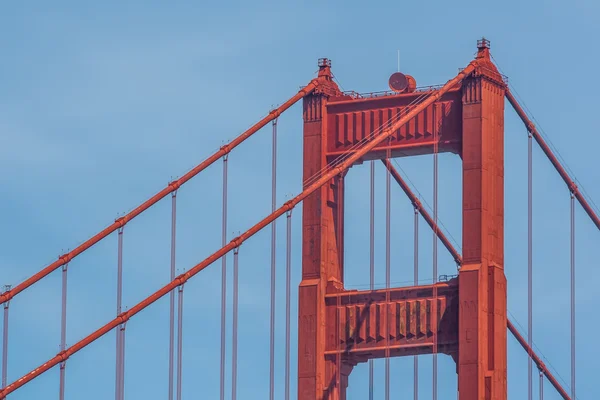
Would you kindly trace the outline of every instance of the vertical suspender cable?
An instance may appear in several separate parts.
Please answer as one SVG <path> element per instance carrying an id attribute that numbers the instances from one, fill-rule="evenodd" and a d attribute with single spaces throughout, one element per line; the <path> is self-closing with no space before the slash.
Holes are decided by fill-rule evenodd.
<path id="1" fill-rule="evenodd" d="M 169 361 L 168 368 L 169 372 L 168 395 L 169 400 L 173 400 L 174 378 L 174 348 L 175 324 L 174 320 L 175 316 L 175 290 L 172 290 L 169 295 L 170 305 L 169 345 Z M 175 264 L 176 216 L 176 190 L 172 194 L 172 207 L 171 230 L 171 249 L 170 272 L 170 281 L 174 280 L 176 271 Z"/>
<path id="2" fill-rule="evenodd" d="M 66 322 L 67 300 L 67 274 L 68 264 L 64 264 L 62 268 L 62 293 L 61 316 L 61 342 L 60 347 L 61 351 L 65 351 L 66 347 Z M 59 400 L 64 400 L 65 386 L 65 373 L 66 361 L 60 362 Z"/>
<path id="3" fill-rule="evenodd" d="M 120 385 L 119 396 L 120 400 L 124 400 L 124 387 L 125 365 L 125 335 L 126 323 L 123 323 L 120 328 L 121 336 L 121 351 L 120 364 L 121 362 L 120 368 L 121 374 Z"/>
<path id="4" fill-rule="evenodd" d="M 221 348 L 220 371 L 220 400 L 225 400 L 225 367 L 226 333 L 226 285 L 227 271 L 226 254 L 224 254 L 222 258 L 222 276 L 221 299 Z M 223 156 L 223 187 L 222 220 L 222 246 L 227 245 L 227 236 L 226 232 L 227 226 L 227 169 L 228 155 Z"/>
<path id="5" fill-rule="evenodd" d="M 390 280 L 391 243 L 390 239 L 391 233 L 391 174 L 388 168 L 386 175 L 386 280 L 385 284 L 386 292 L 385 315 L 385 322 L 386 326 L 385 331 L 386 342 L 385 355 L 385 400 L 390 400 L 390 351 L 389 347 L 390 325 L 390 312 L 389 308 L 390 296 Z M 388 147 L 386 155 L 386 158 L 389 162 L 391 154 L 390 153 L 390 140 L 388 140 Z"/>
<path id="6" fill-rule="evenodd" d="M 233 308 L 232 312 L 233 316 L 232 329 L 232 400 L 237 400 L 237 361 L 238 339 L 238 282 L 239 278 L 238 263 L 238 259 L 239 247 L 234 249 L 233 262 Z"/>
<path id="7" fill-rule="evenodd" d="M 180 400 L 181 396 L 181 352 L 182 328 L 183 286 L 180 286 L 178 296 L 178 320 L 177 357 L 177 399 Z M 171 307 L 170 326 L 170 363 L 169 367 L 170 371 L 169 382 L 169 398 L 173 399 L 173 382 L 174 342 L 174 316 L 175 312 L 174 305 L 174 300 L 175 292 L 173 289 L 170 294 Z M 176 199 L 177 191 L 172 192 L 172 210 L 171 233 L 171 280 L 175 280 L 176 266 Z"/>
<path id="8" fill-rule="evenodd" d="M 532 347 L 532 284 L 533 277 L 532 270 L 532 136 L 530 132 L 528 134 L 528 344 L 531 349 Z M 528 399 L 533 400 L 532 364 L 531 355 L 528 356 Z"/>
<path id="9" fill-rule="evenodd" d="M 177 380 L 176 399 L 181 400 L 182 396 L 182 352 L 183 318 L 183 293 L 184 285 L 180 285 L 178 291 L 178 325 L 177 332 L 178 330 L 177 347 Z"/>
<path id="10" fill-rule="evenodd" d="M 370 170 L 370 290 L 374 290 L 374 276 L 375 272 L 374 263 L 375 242 L 374 237 L 374 227 L 375 205 L 375 168 L 374 161 L 371 161 Z M 374 400 L 374 362 L 371 358 L 369 361 L 369 400 Z"/>
<path id="11" fill-rule="evenodd" d="M 544 380 L 544 376 L 542 371 L 540 369 L 539 374 L 539 400 L 543 400 Z"/>
<path id="12" fill-rule="evenodd" d="M 121 384 L 123 377 L 123 371 L 122 369 L 123 365 L 122 361 L 123 347 L 123 337 L 120 325 L 116 330 L 116 372 L 115 395 L 116 400 L 122 400 L 121 395 Z M 117 316 L 121 314 L 122 310 L 122 284 L 123 276 L 122 278 L 123 270 L 122 262 L 123 240 L 123 226 L 118 231 L 118 255 L 117 278 Z"/>
<path id="13" fill-rule="evenodd" d="M 414 285 L 418 287 L 418 253 L 419 247 L 418 248 L 419 225 L 419 211 L 416 206 L 414 209 Z M 414 367 L 413 398 L 414 400 L 418 400 L 418 355 L 414 355 Z"/>
<path id="14" fill-rule="evenodd" d="M 290 400 L 290 352 L 291 316 L 291 270 L 291 221 L 292 211 L 290 210 L 287 214 L 287 227 L 286 250 L 286 325 L 285 358 L 285 400 Z"/>
<path id="15" fill-rule="evenodd" d="M 571 276 L 570 278 L 571 288 L 570 292 L 571 296 L 571 372 L 571 398 L 576 400 L 575 361 L 575 197 L 573 192 L 571 192 L 570 203 L 571 207 L 571 229 L 570 246 L 571 250 L 570 252 Z"/>
<path id="16" fill-rule="evenodd" d="M 8 325 L 9 305 L 10 301 L 6 301 L 4 304 L 3 321 L 3 333 L 2 356 L 2 388 L 6 387 L 7 383 L 7 377 L 8 355 Z M 11 285 L 5 285 L 5 291 L 10 290 Z"/>
<path id="17" fill-rule="evenodd" d="M 337 350 L 336 355 L 336 380 L 337 398 L 342 399 L 342 391 L 341 370 L 342 366 L 341 353 L 342 349 L 341 344 L 341 293 L 338 293 L 336 300 L 336 346 Z M 340 174 L 337 179 L 337 184 L 336 188 L 337 192 L 337 208 L 336 210 L 337 216 L 336 237 L 338 253 L 338 265 L 340 277 L 343 281 L 342 263 L 343 255 L 339 253 L 343 252 L 342 241 L 342 222 L 343 216 L 341 211 L 342 205 L 342 182 L 343 176 Z"/>
<path id="18" fill-rule="evenodd" d="M 437 255 L 438 233 L 438 149 L 438 132 L 437 125 L 435 125 L 436 117 L 436 108 L 434 103 L 433 112 L 433 121 L 434 119 L 433 136 L 434 141 L 433 150 L 433 203 L 434 224 L 433 241 L 433 292 L 435 316 L 435 328 L 433 344 L 433 367 L 432 378 L 433 400 L 437 400 L 437 383 L 438 379 L 437 346 L 439 328 L 438 327 L 439 320 L 437 316 L 438 314 L 437 283 L 438 274 Z"/>
<path id="19" fill-rule="evenodd" d="M 270 324 L 270 362 L 269 399 L 274 400 L 274 382 L 275 360 L 275 297 L 276 275 L 276 221 L 271 222 L 271 273 Z M 277 118 L 272 121 L 272 205 L 271 212 L 274 212 L 276 208 L 276 163 L 277 145 L 276 141 L 277 137 Z"/>
<path id="20" fill-rule="evenodd" d="M 340 314 L 341 304 L 341 293 L 338 293 L 336 300 L 336 333 L 335 337 L 336 343 L 336 349 L 335 382 L 335 390 L 337 391 L 337 395 L 333 397 L 342 399 L 341 390 L 341 354 L 342 348 L 340 344 L 341 342 L 341 318 Z"/>

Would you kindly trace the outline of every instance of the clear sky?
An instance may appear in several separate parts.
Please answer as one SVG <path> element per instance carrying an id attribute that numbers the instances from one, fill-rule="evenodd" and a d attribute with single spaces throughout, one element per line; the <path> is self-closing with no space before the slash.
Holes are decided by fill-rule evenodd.
<path id="1" fill-rule="evenodd" d="M 557 1 L 451 1 L 405 2 L 187 2 L 130 1 L 76 2 L 6 2 L 0 5 L 0 187 L 0 284 L 17 284 L 139 204 L 255 122 L 314 77 L 319 56 L 332 58 L 334 73 L 345 90 L 384 91 L 389 75 L 396 70 L 399 48 L 401 70 L 414 76 L 420 85 L 444 83 L 472 59 L 480 36 L 490 38 L 494 57 L 590 197 L 600 203 L 597 157 L 597 48 L 600 10 L 595 0 Z M 560 179 L 537 147 L 534 156 L 534 341 L 562 377 L 569 382 L 569 195 Z M 239 399 L 268 398 L 269 288 L 269 230 L 245 243 L 240 251 Z M 205 270 L 185 286 L 183 398 L 218 399 L 220 263 Z M 60 340 L 60 273 L 55 273 L 10 302 L 8 379 L 10 383 L 58 352 Z M 506 265 L 510 311 L 514 321 L 527 326 L 526 130 L 506 104 Z M 71 345 L 115 316 L 117 240 L 114 234 L 70 264 L 67 343 Z M 125 227 L 124 241 L 124 305 L 130 307 L 167 282 L 169 276 L 170 200 L 166 200 Z M 126 399 L 163 399 L 167 397 L 168 299 L 163 299 L 131 320 L 127 327 Z M 177 272 L 188 269 L 217 249 L 220 242 L 221 165 L 217 163 L 178 192 Z M 577 335 L 578 399 L 594 399 L 599 393 L 594 377 L 597 359 L 595 311 L 598 231 L 577 207 Z M 230 155 L 230 238 L 265 216 L 270 210 L 270 133 L 267 128 Z M 368 284 L 368 167 L 354 167 L 347 177 L 346 287 L 365 288 Z M 114 397 L 115 334 L 111 333 L 71 358 L 67 364 L 67 398 L 96 400 Z M 297 105 L 279 120 L 278 204 L 301 191 L 301 108 Z M 393 186 L 392 283 L 412 281 L 412 208 L 401 191 Z M 460 160 L 455 155 L 440 156 L 440 219 L 454 238 L 461 240 Z M 278 223 L 277 398 L 283 397 L 285 222 Z M 526 398 L 527 356 L 513 339 L 509 339 L 509 399 Z M 396 160 L 430 204 L 432 193 L 432 157 Z M 58 397 L 57 367 L 9 397 L 14 400 Z M 384 283 L 384 171 L 377 165 L 377 283 Z M 412 394 L 412 359 L 392 360 L 392 392 L 397 399 Z M 455 365 L 449 357 L 440 356 L 440 399 L 455 399 L 456 385 Z M 300 275 L 300 208 L 293 215 L 293 311 Z M 422 224 L 420 245 L 422 282 L 431 279 L 431 232 Z M 361 364 L 352 373 L 348 400 L 367 398 L 367 367 Z M 421 357 L 421 399 L 431 398 L 431 357 Z M 456 273 L 452 260 L 440 245 L 439 273 Z M 383 361 L 376 362 L 376 398 L 383 398 Z M 296 376 L 296 323 L 293 317 L 292 374 Z M 546 399 L 559 398 L 547 383 Z"/>

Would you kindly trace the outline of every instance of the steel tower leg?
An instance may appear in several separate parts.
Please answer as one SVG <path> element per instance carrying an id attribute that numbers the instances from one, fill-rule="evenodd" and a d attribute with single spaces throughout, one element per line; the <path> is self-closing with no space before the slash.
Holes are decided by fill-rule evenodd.
<path id="1" fill-rule="evenodd" d="M 463 172 L 463 263 L 459 273 L 459 327 L 458 382 L 461 400 L 505 400 L 507 396 L 506 367 L 507 357 L 506 279 L 503 266 L 504 178 L 503 174 L 504 158 L 503 149 L 504 85 L 492 76 L 479 76 L 464 80 L 463 89 L 463 142 L 462 146 Z M 489 49 L 481 47 L 478 56 L 482 64 L 489 62 Z M 488 74 L 483 69 L 480 74 Z"/>
<path id="2" fill-rule="evenodd" d="M 302 228 L 302 280 L 299 287 L 298 384 L 298 399 L 303 400 L 325 399 L 332 400 L 345 399 L 345 388 L 349 371 L 341 365 L 336 364 L 336 357 L 328 358 L 324 357 L 326 340 L 335 340 L 335 335 L 329 339 L 325 337 L 327 323 L 334 325 L 337 315 L 325 315 L 325 293 L 341 290 L 343 286 L 343 227 L 342 214 L 343 178 L 338 175 L 322 187 L 306 198 L 303 203 Z M 328 165 L 325 156 L 327 134 L 326 108 L 327 95 L 320 93 L 305 97 L 303 104 L 304 130 L 304 184 Z M 320 67 L 319 76 L 329 80 L 331 76 L 329 65 L 323 63 Z"/>

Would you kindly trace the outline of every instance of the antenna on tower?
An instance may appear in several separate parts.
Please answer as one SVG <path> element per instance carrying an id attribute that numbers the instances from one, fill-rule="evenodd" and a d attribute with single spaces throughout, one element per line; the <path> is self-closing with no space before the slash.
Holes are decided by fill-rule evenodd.
<path id="1" fill-rule="evenodd" d="M 397 72 L 400 72 L 400 51 L 398 48 L 397 53 Z"/>

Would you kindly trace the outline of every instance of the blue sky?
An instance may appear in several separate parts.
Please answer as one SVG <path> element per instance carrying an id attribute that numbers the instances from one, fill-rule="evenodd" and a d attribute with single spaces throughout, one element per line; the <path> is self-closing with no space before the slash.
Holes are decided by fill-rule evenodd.
<path id="1" fill-rule="evenodd" d="M 499 5 L 470 1 L 461 2 L 353 2 L 226 2 L 99 2 L 7 3 L 0 6 L 0 47 L 3 53 L 0 82 L 0 182 L 2 186 L 0 237 L 0 284 L 18 283 L 84 240 L 191 168 L 296 92 L 314 76 L 318 57 L 331 57 L 335 75 L 345 90 L 368 91 L 385 90 L 388 76 L 397 69 L 396 50 L 401 49 L 401 70 L 414 76 L 420 85 L 443 83 L 473 58 L 477 38 L 489 37 L 495 59 L 590 197 L 600 203 L 596 158 L 597 70 L 598 56 L 594 53 L 600 9 L 593 0 L 520 2 L 508 0 Z M 537 147 L 534 154 L 534 341 L 562 377 L 569 381 L 569 199 L 567 189 Z M 240 337 L 238 391 L 240 399 L 265 399 L 268 393 L 269 230 L 248 241 L 240 250 Z M 183 397 L 218 398 L 220 268 L 215 264 L 190 281 L 185 290 L 183 381 Z M 8 375 L 10 383 L 57 353 L 60 340 L 60 276 L 57 272 L 11 301 Z M 508 278 L 509 308 L 514 320 L 526 326 L 526 210 L 526 131 L 507 103 L 506 116 L 506 273 Z M 67 343 L 72 344 L 115 316 L 116 235 L 112 235 L 70 264 Z M 130 307 L 165 283 L 169 277 L 170 200 L 165 200 L 126 227 L 124 242 L 124 305 Z M 178 191 L 177 267 L 179 272 L 196 264 L 220 246 L 221 166 L 219 162 Z M 168 302 L 165 298 L 127 324 L 126 399 L 166 399 L 168 347 Z M 255 223 L 270 211 L 270 132 L 266 128 L 230 156 L 230 237 Z M 597 278 L 595 247 L 600 234 L 578 207 L 577 214 L 577 248 L 578 398 L 594 398 L 595 333 L 599 324 L 591 318 Z M 354 167 L 347 177 L 347 287 L 364 288 L 368 283 L 368 167 Z M 67 365 L 67 399 L 105 399 L 114 396 L 114 337 L 112 332 L 70 359 Z M 278 204 L 301 191 L 301 110 L 297 105 L 279 119 Z M 412 208 L 398 187 L 393 187 L 392 282 L 412 281 Z M 460 160 L 455 156 L 440 156 L 440 218 L 454 238 L 461 239 Z M 285 221 L 278 223 L 277 398 L 283 397 L 284 299 Z M 526 397 L 526 354 L 509 338 L 509 399 Z M 396 160 L 431 204 L 432 157 Z M 377 283 L 384 283 L 384 171 L 377 165 Z M 58 369 L 52 370 L 9 397 L 15 399 L 52 398 L 58 390 Z M 392 393 L 401 397 L 412 393 L 412 359 L 392 360 Z M 452 359 L 440 356 L 440 399 L 455 399 L 456 381 Z M 293 306 L 300 277 L 300 208 L 293 215 Z M 367 396 L 367 369 L 363 364 L 352 372 L 348 400 Z M 421 277 L 431 276 L 431 232 L 421 228 Z M 421 398 L 430 397 L 431 358 L 421 358 Z M 454 273 L 452 259 L 440 246 L 439 273 Z M 383 398 L 383 360 L 376 363 L 376 398 Z M 292 373 L 296 373 L 294 322 Z M 546 399 L 559 398 L 547 384 Z"/>

